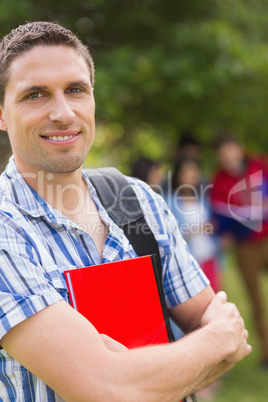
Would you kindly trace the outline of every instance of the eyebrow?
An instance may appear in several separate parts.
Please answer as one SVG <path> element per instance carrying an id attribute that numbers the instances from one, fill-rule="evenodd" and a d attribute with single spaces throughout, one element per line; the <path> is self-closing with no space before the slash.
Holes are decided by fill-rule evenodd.
<path id="1" fill-rule="evenodd" d="M 33 91 L 39 91 L 48 89 L 48 87 L 46 86 L 30 86 L 23 88 L 20 92 L 20 94 L 22 94 Z"/>
<path id="2" fill-rule="evenodd" d="M 92 88 L 91 82 L 90 84 L 82 80 L 78 80 L 80 81 L 76 81 L 70 82 L 68 83 L 67 87 L 72 86 L 83 86 L 87 87 Z"/>

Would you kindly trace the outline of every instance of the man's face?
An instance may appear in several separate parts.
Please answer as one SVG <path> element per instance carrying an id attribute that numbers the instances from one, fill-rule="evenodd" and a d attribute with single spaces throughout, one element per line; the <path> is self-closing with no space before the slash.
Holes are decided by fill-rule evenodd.
<path id="1" fill-rule="evenodd" d="M 23 173 L 37 173 L 41 171 L 56 173 L 67 173 L 72 172 L 80 168 L 93 142 L 95 129 L 95 123 L 94 119 L 95 105 L 88 67 L 85 61 L 73 48 L 65 46 L 37 46 L 15 58 L 10 67 L 10 76 L 5 93 L 5 103 L 0 108 L 0 129 L 8 131 L 13 152 L 18 169 Z"/>

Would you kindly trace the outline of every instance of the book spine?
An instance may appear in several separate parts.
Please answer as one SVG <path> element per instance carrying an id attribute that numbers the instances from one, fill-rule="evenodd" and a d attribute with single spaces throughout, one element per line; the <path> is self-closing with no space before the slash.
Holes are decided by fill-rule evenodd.
<path id="1" fill-rule="evenodd" d="M 74 292 L 71 279 L 70 272 L 66 272 L 66 281 L 69 292 L 69 296 L 72 307 L 76 310 L 77 310 L 77 306 L 76 304 Z"/>

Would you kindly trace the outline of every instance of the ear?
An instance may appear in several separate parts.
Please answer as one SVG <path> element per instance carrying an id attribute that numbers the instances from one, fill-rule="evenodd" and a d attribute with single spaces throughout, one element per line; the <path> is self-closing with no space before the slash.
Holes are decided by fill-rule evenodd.
<path id="1" fill-rule="evenodd" d="M 5 120 L 3 107 L 0 104 L 0 130 L 5 131 L 7 131 L 7 125 Z"/>

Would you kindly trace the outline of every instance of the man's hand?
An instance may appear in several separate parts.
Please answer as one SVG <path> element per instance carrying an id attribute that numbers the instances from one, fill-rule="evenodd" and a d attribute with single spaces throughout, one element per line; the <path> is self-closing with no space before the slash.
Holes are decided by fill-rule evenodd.
<path id="1" fill-rule="evenodd" d="M 225 292 L 224 291 L 220 291 L 214 296 L 203 315 L 201 319 L 201 327 L 202 327 L 217 319 L 221 319 L 222 317 L 219 313 L 220 308 L 225 310 L 225 307 L 221 307 L 227 304 L 227 296 Z"/>
<path id="2" fill-rule="evenodd" d="M 244 321 L 237 308 L 233 303 L 227 302 L 227 296 L 225 292 L 221 291 L 215 295 L 202 317 L 201 320 L 201 328 L 205 326 L 210 326 L 215 332 L 219 331 L 219 340 L 223 339 L 225 348 L 228 345 L 229 351 L 226 357 L 226 361 L 230 363 L 235 363 L 251 353 L 252 347 L 247 343 L 248 337 L 248 332 L 245 328 Z"/>

